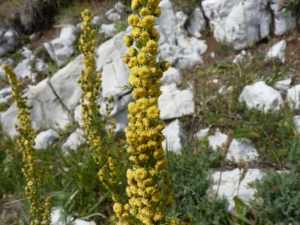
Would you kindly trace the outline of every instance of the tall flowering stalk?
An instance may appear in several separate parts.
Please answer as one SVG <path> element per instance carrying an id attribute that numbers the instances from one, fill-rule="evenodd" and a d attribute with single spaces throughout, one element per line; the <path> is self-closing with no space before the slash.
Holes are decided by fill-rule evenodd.
<path id="1" fill-rule="evenodd" d="M 112 198 L 115 202 L 117 200 L 119 201 L 123 198 L 120 192 L 120 165 L 118 162 L 120 158 L 123 150 L 122 146 L 120 152 L 115 152 L 112 150 L 114 141 L 115 134 L 114 130 L 116 121 L 111 117 L 100 114 L 98 101 L 101 82 L 102 73 L 96 73 L 96 65 L 94 55 L 96 44 L 95 36 L 96 32 L 92 27 L 92 22 L 93 16 L 86 8 L 81 14 L 84 22 L 81 27 L 83 31 L 83 33 L 80 38 L 79 50 L 83 53 L 86 70 L 81 72 L 81 76 L 77 83 L 81 83 L 81 88 L 84 98 L 80 100 L 83 111 L 83 120 L 88 143 L 93 151 L 96 151 L 94 155 L 94 161 L 101 167 L 98 174 L 101 182 L 112 194 Z M 111 110 L 109 104 L 113 99 L 109 99 L 107 106 L 107 114 L 109 114 Z M 110 124 L 110 128 L 106 132 L 105 127 Z M 124 145 L 121 140 L 120 146 Z"/>
<path id="2" fill-rule="evenodd" d="M 159 117 L 160 111 L 158 108 L 158 98 L 161 94 L 160 88 L 162 81 L 163 72 L 169 68 L 170 62 L 156 62 L 156 58 L 158 51 L 158 45 L 159 35 L 154 27 L 156 23 L 156 17 L 160 17 L 161 9 L 158 5 L 160 0 L 133 0 L 131 5 L 132 9 L 137 11 L 137 14 L 129 15 L 128 22 L 133 28 L 130 35 L 124 36 L 124 42 L 129 49 L 127 54 L 123 55 L 123 59 L 131 71 L 129 78 L 129 83 L 133 89 L 132 96 L 135 101 L 128 105 L 129 113 L 128 117 L 129 123 L 126 129 L 126 135 L 128 146 L 127 150 L 130 154 L 130 160 L 134 162 L 134 166 L 127 171 L 127 178 L 128 186 L 126 190 L 129 201 L 127 204 L 115 203 L 113 208 L 119 220 L 118 225 L 129 225 L 144 224 L 148 225 L 161 224 L 182 224 L 179 220 L 168 218 L 167 213 L 173 202 L 173 190 L 170 186 L 171 182 L 166 169 L 167 162 L 164 151 L 162 147 L 162 142 L 165 138 L 162 132 L 164 125 Z"/>
<path id="3" fill-rule="evenodd" d="M 25 189 L 27 198 L 30 204 L 30 225 L 50 225 L 51 203 L 50 197 L 46 198 L 44 205 L 43 206 L 42 192 L 41 188 L 43 183 L 42 176 L 41 172 L 37 168 L 35 151 L 33 147 L 35 144 L 34 140 L 37 133 L 31 129 L 31 121 L 29 117 L 32 107 L 27 105 L 27 98 L 21 96 L 22 87 L 21 83 L 17 78 L 15 74 L 12 70 L 7 64 L 2 67 L 6 73 L 9 79 L 9 81 L 12 87 L 12 96 L 15 100 L 15 104 L 19 110 L 17 117 L 20 123 L 20 126 L 16 125 L 15 126 L 20 136 L 17 142 L 19 146 L 22 153 L 22 157 L 24 165 L 22 171 L 26 179 L 27 183 Z"/>

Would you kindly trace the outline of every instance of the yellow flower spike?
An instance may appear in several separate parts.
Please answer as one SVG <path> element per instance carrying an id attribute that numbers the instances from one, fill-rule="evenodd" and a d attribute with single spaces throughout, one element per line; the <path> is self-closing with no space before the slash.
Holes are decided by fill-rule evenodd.
<path id="1" fill-rule="evenodd" d="M 87 143 L 93 152 L 97 153 L 92 157 L 99 167 L 98 178 L 106 189 L 110 190 L 113 202 L 115 202 L 114 209 L 118 217 L 122 216 L 123 211 L 121 203 L 124 201 L 124 197 L 118 193 L 120 188 L 120 167 L 117 163 L 120 159 L 120 152 L 114 152 L 113 149 L 115 134 L 114 130 L 116 126 L 116 120 L 108 117 L 101 115 L 99 111 L 100 106 L 98 104 L 102 74 L 96 72 L 96 63 L 94 55 L 94 51 L 96 47 L 97 41 L 93 39 L 96 33 L 96 32 L 92 27 L 92 23 L 93 15 L 88 10 L 84 10 L 82 17 L 84 21 L 83 26 L 82 24 L 83 33 L 80 38 L 80 44 L 79 49 L 84 57 L 83 61 L 86 69 L 80 73 L 80 84 L 83 96 L 80 102 L 82 106 L 83 114 L 83 122 L 87 139 Z M 112 110 L 110 103 L 112 103 L 113 99 L 107 100 L 106 111 L 108 116 Z M 132 37 L 128 36 L 127 38 L 129 43 L 133 43 Z M 123 58 L 125 62 L 130 59 L 128 55 Z M 110 126 L 105 133 L 104 131 L 106 126 Z"/>
<path id="2" fill-rule="evenodd" d="M 29 117 L 32 106 L 27 106 L 27 97 L 23 97 L 21 93 L 21 88 L 22 86 L 16 75 L 13 71 L 8 65 L 3 65 L 3 69 L 7 75 L 13 91 L 12 96 L 15 100 L 15 104 L 19 110 L 17 117 L 20 123 L 20 126 L 15 125 L 15 127 L 20 136 L 17 142 L 21 150 L 24 164 L 24 167 L 21 169 L 25 177 L 27 184 L 25 188 L 26 196 L 30 204 L 30 224 L 35 225 L 43 224 L 45 225 L 49 225 L 50 221 L 51 201 L 48 196 L 45 200 L 45 204 L 41 204 L 43 203 L 41 185 L 42 187 L 42 180 L 41 178 L 43 174 L 37 170 L 35 150 L 34 151 L 33 147 L 35 143 L 34 140 L 36 136 L 37 132 L 31 130 L 31 121 Z"/>
<path id="3" fill-rule="evenodd" d="M 160 0 L 133 0 L 131 5 L 133 10 L 137 10 L 137 14 L 128 17 L 128 22 L 133 28 L 130 35 L 124 37 L 125 46 L 129 47 L 128 52 L 123 58 L 131 72 L 128 79 L 129 84 L 133 87 L 132 96 L 135 101 L 128 105 L 128 116 L 129 122 L 128 126 L 125 130 L 128 145 L 127 152 L 131 154 L 129 158 L 134 164 L 132 169 L 128 170 L 127 175 L 128 188 L 126 190 L 130 206 L 129 213 L 131 216 L 118 219 L 134 224 L 137 219 L 143 224 L 168 224 L 167 214 L 166 216 L 167 209 L 172 203 L 172 192 L 170 188 L 170 180 L 165 170 L 167 163 L 162 145 L 162 142 L 165 138 L 162 132 L 164 125 L 159 119 L 160 111 L 157 106 L 158 102 L 158 98 L 161 94 L 160 87 L 162 83 L 161 79 L 164 71 L 168 70 L 170 63 L 166 62 L 156 62 L 156 58 L 158 51 L 158 40 L 160 36 L 154 27 L 156 23 L 156 19 L 161 13 L 161 9 L 158 5 Z M 155 212 L 151 211 L 155 208 Z"/>

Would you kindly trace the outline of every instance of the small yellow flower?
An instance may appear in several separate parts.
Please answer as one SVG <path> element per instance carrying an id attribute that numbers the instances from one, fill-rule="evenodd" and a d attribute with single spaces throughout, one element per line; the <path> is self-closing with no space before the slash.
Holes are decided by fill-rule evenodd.
<path id="1" fill-rule="evenodd" d="M 151 199 L 153 202 L 157 202 L 161 200 L 161 193 L 162 192 L 158 191 L 156 192 L 152 195 Z"/>
<path id="2" fill-rule="evenodd" d="M 133 42 L 133 40 L 131 36 L 127 35 L 125 35 L 123 39 L 126 46 L 128 47 L 132 46 Z"/>
<path id="3" fill-rule="evenodd" d="M 156 169 L 161 170 L 165 168 L 167 164 L 167 160 L 165 158 L 158 160 L 158 161 L 155 166 Z"/>
<path id="4" fill-rule="evenodd" d="M 128 18 L 128 24 L 131 26 L 136 26 L 140 20 L 138 16 L 139 15 L 130 15 Z"/>
<path id="5" fill-rule="evenodd" d="M 119 203 L 115 203 L 113 207 L 114 212 L 117 214 L 117 215 L 122 213 L 123 212 L 123 208 L 121 204 Z"/>
<path id="6" fill-rule="evenodd" d="M 151 12 L 150 11 L 148 8 L 142 8 L 140 11 L 140 15 L 144 17 L 148 15 L 150 15 Z"/>
<path id="7" fill-rule="evenodd" d="M 154 16 L 150 15 L 146 16 L 137 24 L 140 26 L 144 28 L 149 29 L 153 28 L 156 22 L 156 20 Z"/>

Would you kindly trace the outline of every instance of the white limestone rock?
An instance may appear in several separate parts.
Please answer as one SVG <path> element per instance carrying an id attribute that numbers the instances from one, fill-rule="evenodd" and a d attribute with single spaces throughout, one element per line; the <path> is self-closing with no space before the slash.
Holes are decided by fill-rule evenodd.
<path id="1" fill-rule="evenodd" d="M 66 66 L 58 71 L 50 80 L 48 78 L 42 81 L 37 85 L 30 88 L 25 94 L 28 98 L 28 104 L 33 105 L 33 109 L 31 111 L 30 118 L 32 122 L 32 128 L 36 130 L 43 130 L 51 128 L 54 129 L 65 130 L 65 127 L 72 123 L 71 113 L 78 104 L 79 100 L 82 95 L 80 87 L 77 82 L 80 75 L 80 70 L 84 69 L 83 56 L 79 55 L 76 59 L 71 62 Z M 8 110 L 1 115 L 1 121 L 3 129 L 6 133 L 12 137 L 18 135 L 13 124 L 19 124 L 16 117 L 18 112 L 18 110 L 14 104 Z"/>
<path id="2" fill-rule="evenodd" d="M 118 1 L 114 6 L 115 11 L 119 13 L 120 14 L 125 14 L 126 12 L 126 6 L 120 1 Z"/>
<path id="3" fill-rule="evenodd" d="M 248 203 L 254 197 L 255 189 L 251 188 L 248 184 L 256 180 L 257 179 L 261 179 L 262 177 L 261 171 L 258 169 L 249 169 L 244 178 L 241 182 L 239 187 L 239 182 L 242 171 L 237 168 L 231 171 L 223 171 L 221 175 L 221 180 L 220 177 L 220 172 L 213 172 L 212 178 L 214 183 L 212 189 L 214 193 L 218 190 L 218 196 L 220 197 L 224 196 L 228 199 L 229 203 L 228 207 L 228 211 L 234 210 L 235 206 L 233 199 L 236 195 L 246 203 Z"/>
<path id="4" fill-rule="evenodd" d="M 53 129 L 49 129 L 49 130 L 41 132 L 36 136 L 35 140 L 35 144 L 34 149 L 45 149 L 49 146 L 55 143 L 59 138 L 59 134 L 55 131 Z"/>
<path id="5" fill-rule="evenodd" d="M 77 128 L 68 138 L 66 142 L 62 145 L 62 150 L 65 151 L 69 149 L 71 150 L 75 150 L 81 145 L 85 143 L 86 143 L 86 139 L 84 130 L 80 128 Z"/>
<path id="6" fill-rule="evenodd" d="M 120 21 L 121 17 L 118 13 L 113 12 L 113 13 L 108 14 L 107 17 L 108 21 L 113 22 L 115 22 Z"/>
<path id="7" fill-rule="evenodd" d="M 122 53 L 127 52 L 127 48 L 123 41 L 123 37 L 126 31 L 118 34 L 109 40 L 105 42 L 98 47 L 97 52 L 98 57 L 96 60 L 97 67 L 97 71 L 102 71 L 102 95 L 104 98 L 108 98 L 112 96 L 116 97 L 124 95 L 129 90 L 123 90 L 123 86 L 128 85 L 128 79 L 130 72 L 128 68 L 124 63 L 122 59 Z"/>
<path id="8" fill-rule="evenodd" d="M 248 53 L 244 50 L 242 50 L 240 54 L 237 55 L 233 61 L 233 63 L 243 63 L 247 62 L 247 58 L 249 62 L 250 61 L 252 60 L 252 56 L 251 53 L 248 52 Z"/>
<path id="9" fill-rule="evenodd" d="M 83 117 L 82 108 L 81 104 L 80 104 L 76 106 L 74 110 L 74 119 L 78 124 L 81 128 L 84 128 L 84 124 L 82 118 Z"/>
<path id="10" fill-rule="evenodd" d="M 44 43 L 44 46 L 48 52 L 50 56 L 56 63 L 58 67 L 60 67 L 64 65 L 68 60 L 70 56 L 74 53 L 74 42 L 76 39 L 76 34 L 75 27 L 70 25 L 69 25 L 62 28 L 61 32 L 59 37 L 49 42 Z"/>
<path id="11" fill-rule="evenodd" d="M 80 86 L 77 82 L 80 76 L 80 70 L 85 70 L 85 66 L 83 62 L 83 56 L 82 54 L 78 56 L 72 61 L 64 67 L 54 74 L 50 81 L 53 88 L 56 94 L 59 96 L 60 100 L 63 104 L 69 111 L 73 111 L 78 104 L 82 94 Z"/>
<path id="12" fill-rule="evenodd" d="M 267 53 L 265 61 L 272 60 L 272 59 L 276 59 L 280 60 L 281 63 L 284 63 L 285 61 L 285 55 L 286 41 L 284 40 L 282 40 L 271 47 L 269 51 Z"/>
<path id="13" fill-rule="evenodd" d="M 31 71 L 30 59 L 25 59 L 23 60 L 18 64 L 14 70 L 14 72 L 19 79 L 21 78 L 25 78 L 27 77 L 31 79 L 33 79 L 33 75 Z"/>
<path id="14" fill-rule="evenodd" d="M 217 130 L 214 135 L 210 135 L 208 138 L 209 146 L 210 147 L 215 151 L 217 151 L 217 150 L 222 148 L 225 143 L 227 142 L 228 136 L 228 135 L 222 133 L 218 130 Z"/>
<path id="15" fill-rule="evenodd" d="M 247 85 L 243 90 L 240 96 L 239 95 L 239 100 L 240 102 L 245 101 L 246 104 L 248 108 L 257 108 L 262 111 L 267 113 L 269 109 L 276 110 L 278 110 L 283 103 L 283 100 L 281 95 L 280 92 L 267 85 L 266 85 L 264 81 L 260 81 L 258 82 L 257 82 L 252 85 Z"/>
<path id="16" fill-rule="evenodd" d="M 4 56 L 6 53 L 13 52 L 15 49 L 16 48 L 12 46 L 5 42 L 4 42 L 0 44 L 0 57 Z"/>
<path id="17" fill-rule="evenodd" d="M 176 44 L 175 33 L 175 28 L 177 24 L 175 15 L 173 10 L 173 6 L 171 2 L 168 0 L 162 0 L 159 5 L 161 7 L 162 13 L 160 17 L 158 18 L 157 19 L 157 23 L 160 27 L 160 35 L 163 36 L 164 36 L 165 42 L 171 45 L 175 45 Z"/>
<path id="18" fill-rule="evenodd" d="M 241 160 L 245 161 L 246 162 L 252 161 L 257 159 L 259 155 L 258 154 L 256 149 L 252 147 L 251 142 L 251 140 L 245 138 L 240 140 L 235 139 L 234 138 L 230 144 L 226 158 L 227 160 L 232 161 L 237 163 Z"/>
<path id="19" fill-rule="evenodd" d="M 198 140 L 202 140 L 208 135 L 209 131 L 210 128 L 207 128 L 199 130 L 195 135 L 194 133 L 194 137 Z"/>
<path id="20" fill-rule="evenodd" d="M 71 123 L 71 119 L 65 109 L 60 103 L 57 98 L 48 84 L 49 80 L 45 79 L 37 85 L 30 88 L 25 94 L 28 98 L 28 105 L 32 105 L 34 109 L 31 109 L 30 118 L 32 122 L 31 127 L 36 130 L 43 130 L 51 128 L 64 130 L 67 124 Z M 14 124 L 19 124 L 17 119 L 18 109 L 15 105 L 11 105 L 10 108 L 1 115 L 1 122 L 3 130 L 10 136 L 14 137 L 18 135 L 17 131 L 15 129 Z"/>
<path id="21" fill-rule="evenodd" d="M 22 53 L 21 53 L 25 58 L 30 60 L 30 61 L 34 59 L 34 56 L 31 50 L 25 47 L 21 48 L 23 49 Z"/>
<path id="22" fill-rule="evenodd" d="M 297 133 L 300 134 L 300 116 L 299 115 L 295 115 L 293 118 L 294 123 Z"/>
<path id="23" fill-rule="evenodd" d="M 106 39 L 107 38 L 112 37 L 116 34 L 114 34 L 116 30 L 115 25 L 116 24 L 102 24 L 100 30 L 101 28 L 101 32 L 104 33 Z"/>
<path id="24" fill-rule="evenodd" d="M 37 71 L 42 74 L 46 74 L 48 71 L 48 65 L 41 59 L 36 59 L 36 61 L 35 65 L 36 71 Z"/>
<path id="25" fill-rule="evenodd" d="M 4 98 L 11 95 L 12 91 L 12 88 L 10 87 L 6 88 L 4 88 L 0 90 L 0 97 L 3 98 Z"/>
<path id="26" fill-rule="evenodd" d="M 201 57 L 196 52 L 192 52 L 194 53 L 187 55 L 183 54 L 179 54 L 178 59 L 175 65 L 176 68 L 180 69 L 191 68 L 195 67 L 195 66 L 203 63 L 203 61 Z"/>
<path id="27" fill-rule="evenodd" d="M 290 12 L 285 8 L 283 8 L 280 6 L 281 0 L 271 0 L 270 3 L 270 7 L 273 12 L 274 18 L 273 17 L 274 23 L 274 34 L 278 36 L 282 35 L 296 28 L 296 17 L 292 16 Z"/>
<path id="28" fill-rule="evenodd" d="M 274 87 L 276 89 L 280 91 L 285 93 L 286 92 L 291 88 L 292 79 L 288 78 L 290 79 L 287 79 L 275 82 Z"/>
<path id="29" fill-rule="evenodd" d="M 203 0 L 202 5 L 203 11 L 205 15 L 209 20 L 210 27 L 213 30 L 215 39 L 219 42 L 223 42 L 232 46 L 236 50 L 240 50 L 250 46 L 254 43 L 268 36 L 270 32 L 271 16 L 271 12 L 268 5 L 268 0 L 263 0 L 258 3 L 254 1 L 226 0 Z"/>
<path id="30" fill-rule="evenodd" d="M 295 108 L 298 109 L 300 108 L 300 85 L 296 85 L 296 86 L 291 87 L 293 88 L 288 89 L 287 94 L 287 100 L 289 103 L 291 108 Z"/>
<path id="31" fill-rule="evenodd" d="M 205 29 L 206 25 L 206 21 L 205 20 L 202 12 L 200 8 L 197 7 L 190 17 L 189 18 L 187 22 L 187 30 L 189 34 L 196 37 L 197 38 L 201 37 L 201 36 L 200 32 Z"/>
<path id="32" fill-rule="evenodd" d="M 193 113 L 194 111 L 194 96 L 192 91 L 190 90 L 177 90 L 176 85 L 177 84 L 172 84 L 170 85 L 166 85 L 162 86 L 161 91 L 162 89 L 162 95 L 159 97 L 158 102 L 158 106 L 160 110 L 160 118 L 164 120 L 168 119 L 177 118 L 178 118 L 184 115 L 188 115 Z"/>
<path id="33" fill-rule="evenodd" d="M 178 86 L 181 82 L 182 78 L 180 70 L 177 69 L 173 67 L 171 67 L 166 71 L 165 71 L 162 78 L 162 83 L 163 81 L 162 85 L 170 85 L 172 83 L 176 83 Z"/>
<path id="34" fill-rule="evenodd" d="M 101 21 L 101 18 L 98 16 L 94 16 L 94 17 L 91 22 L 92 22 L 92 24 L 93 26 L 98 25 L 100 25 Z"/>
<path id="35" fill-rule="evenodd" d="M 15 30 L 10 29 L 8 30 L 4 33 L 4 34 L 2 38 L 6 41 L 6 43 L 10 45 L 11 46 L 15 46 L 19 44 L 19 40 L 20 38 L 18 34 Z"/>
<path id="36" fill-rule="evenodd" d="M 8 102 L 5 98 L 0 97 L 0 105 L 5 104 L 9 103 Z"/>
<path id="37" fill-rule="evenodd" d="M 162 43 L 164 44 L 159 45 L 158 51 L 159 49 L 158 60 L 161 61 L 169 61 L 172 67 L 173 66 L 176 64 L 176 63 L 179 57 L 181 50 L 181 48 L 175 45 L 171 45 L 167 43 Z"/>
<path id="38" fill-rule="evenodd" d="M 184 138 L 184 134 L 180 124 L 180 121 L 177 119 L 173 121 L 167 126 L 165 128 L 162 132 L 165 136 L 167 138 L 163 141 L 162 145 L 165 151 L 172 151 L 176 153 L 176 154 L 180 154 L 182 149 L 181 137 L 182 138 Z"/>
<path id="39" fill-rule="evenodd" d="M 73 223 L 71 224 L 75 225 L 95 225 L 97 224 L 93 221 L 87 221 L 79 219 L 75 219 L 70 216 L 65 216 L 63 211 L 62 209 L 57 207 L 58 208 L 53 208 L 51 211 L 51 217 L 50 221 L 51 221 L 50 225 L 64 225 Z"/>

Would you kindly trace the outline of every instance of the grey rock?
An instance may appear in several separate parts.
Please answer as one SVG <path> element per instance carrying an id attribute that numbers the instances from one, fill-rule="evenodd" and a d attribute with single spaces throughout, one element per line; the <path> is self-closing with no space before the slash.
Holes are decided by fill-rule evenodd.
<path id="1" fill-rule="evenodd" d="M 205 29 L 206 25 L 206 21 L 205 20 L 202 12 L 200 8 L 197 7 L 193 13 L 188 20 L 187 25 L 187 30 L 189 34 L 198 38 L 202 36 L 201 35 L 200 32 Z"/>
<path id="2" fill-rule="evenodd" d="M 104 33 L 105 37 L 105 38 L 112 37 L 115 35 L 116 34 L 114 34 L 116 30 L 115 25 L 116 24 L 102 24 L 101 27 L 101 32 Z"/>
<path id="3" fill-rule="evenodd" d="M 239 97 L 239 101 L 245 101 L 248 108 L 257 108 L 262 111 L 267 113 L 269 109 L 276 110 L 278 110 L 283 103 L 283 100 L 281 95 L 278 91 L 267 85 L 266 85 L 264 81 L 259 81 L 252 85 L 247 85 L 243 90 L 240 96 Z"/>
<path id="4" fill-rule="evenodd" d="M 18 45 L 19 43 L 19 36 L 17 32 L 14 30 L 10 29 L 6 31 L 3 37 L 4 39 L 9 45 L 14 46 Z"/>
<path id="5" fill-rule="evenodd" d="M 77 128 L 68 138 L 66 142 L 62 145 L 62 150 L 65 151 L 69 149 L 71 150 L 75 150 L 81 145 L 85 143 L 86 143 L 86 141 L 85 134 L 83 129 Z"/>
<path id="6" fill-rule="evenodd" d="M 268 36 L 270 32 L 271 16 L 271 12 L 268 4 L 268 0 L 261 0 L 258 5 L 256 1 L 225 0 L 203 0 L 202 5 L 203 11 L 205 15 L 209 20 L 209 24 L 214 33 L 215 39 L 219 42 L 225 43 L 231 46 L 236 50 L 240 50 L 250 46 L 254 43 Z"/>
<path id="7" fill-rule="evenodd" d="M 182 149 L 182 144 L 181 139 L 185 139 L 184 134 L 180 124 L 180 121 L 177 119 L 173 121 L 167 126 L 165 128 L 162 132 L 165 136 L 167 138 L 163 141 L 162 145 L 165 151 L 171 151 L 177 153 L 175 154 L 180 154 Z"/>
<path id="8" fill-rule="evenodd" d="M 58 141 L 59 137 L 59 134 L 55 131 L 53 129 L 49 129 L 49 130 L 41 132 L 36 136 L 35 140 L 35 144 L 34 148 L 37 149 L 45 149 L 49 146 L 53 144 Z"/>

